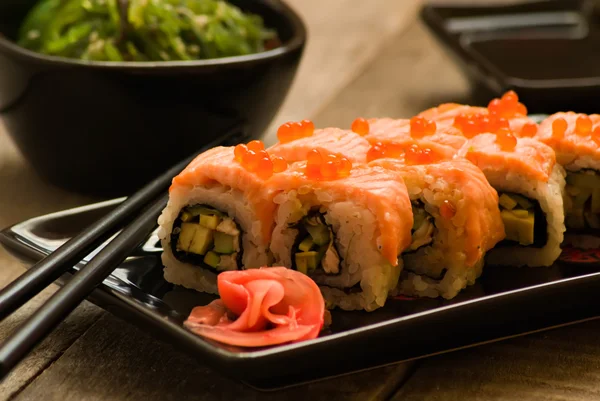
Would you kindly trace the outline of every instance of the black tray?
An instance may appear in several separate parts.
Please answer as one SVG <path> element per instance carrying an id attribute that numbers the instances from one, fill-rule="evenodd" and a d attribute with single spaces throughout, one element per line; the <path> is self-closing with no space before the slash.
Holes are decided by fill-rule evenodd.
<path id="1" fill-rule="evenodd" d="M 524 104 L 534 113 L 550 113 L 569 110 L 590 113 L 597 112 L 600 107 L 600 62 L 598 50 L 600 46 L 600 2 L 596 0 L 560 0 L 528 1 L 507 5 L 490 4 L 482 5 L 475 0 L 471 4 L 429 1 L 421 10 L 422 20 L 458 64 L 471 84 L 474 98 L 478 103 L 485 104 L 493 97 L 499 96 L 508 90 L 515 90 Z"/>
<path id="2" fill-rule="evenodd" d="M 213 297 L 170 285 L 163 279 L 158 239 L 153 232 L 143 244 L 94 291 L 89 300 L 110 312 L 143 328 L 147 331 L 227 375 L 240 380 L 260 390 L 269 390 L 444 352 L 598 317 L 598 294 L 600 290 L 600 250 L 582 251 L 566 248 L 558 262 L 550 268 L 501 268 L 489 266 L 475 286 L 469 288 L 453 300 L 391 298 L 385 307 L 372 313 L 332 311 L 333 325 L 317 339 L 301 343 L 258 350 L 243 350 L 206 340 L 187 331 L 181 324 L 193 306 L 208 303 Z M 0 231 L 0 242 L 14 255 L 28 263 L 36 261 L 48 254 L 66 240 L 115 207 L 122 199 L 117 199 L 34 218 Z M 63 284 L 72 277 L 70 272 L 58 281 Z"/>

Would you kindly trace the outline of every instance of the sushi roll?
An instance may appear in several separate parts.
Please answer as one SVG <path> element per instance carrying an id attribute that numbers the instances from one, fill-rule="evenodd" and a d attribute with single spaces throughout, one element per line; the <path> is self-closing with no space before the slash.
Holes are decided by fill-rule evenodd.
<path id="1" fill-rule="evenodd" d="M 411 242 L 411 228 L 413 224 L 410 202 L 406 188 L 399 174 L 377 167 L 354 165 L 342 156 L 313 150 L 307 155 L 308 161 L 295 163 L 286 171 L 271 178 L 269 184 L 279 191 L 274 200 L 277 208 L 271 246 L 275 264 L 284 266 L 306 273 L 318 284 L 328 304 L 346 310 L 362 310 L 371 311 L 383 306 L 390 292 L 397 284 L 402 267 L 401 261 L 398 257 Z"/>
<path id="2" fill-rule="evenodd" d="M 332 127 L 315 130 L 312 122 L 305 120 L 299 123 L 290 122 L 280 126 L 277 133 L 279 142 L 267 149 L 270 155 L 284 157 L 289 163 L 306 160 L 308 153 L 315 148 L 327 153 L 338 153 L 343 155 L 354 163 L 364 163 L 367 152 L 369 148 L 369 142 L 361 136 L 351 131 Z"/>
<path id="3" fill-rule="evenodd" d="M 379 166 L 400 172 L 408 190 L 414 219 L 411 244 L 402 256 L 404 267 L 395 293 L 411 296 L 453 299 L 462 289 L 474 284 L 482 272 L 485 254 L 505 237 L 504 228 L 499 209 L 497 192 L 492 188 L 481 171 L 470 162 L 463 159 L 430 164 L 408 166 L 401 160 L 383 158 L 371 162 L 369 166 Z"/>
<path id="4" fill-rule="evenodd" d="M 216 147 L 201 154 L 173 179 L 169 192 L 168 203 L 158 219 L 159 227 L 158 235 L 163 248 L 162 259 L 165 279 L 169 282 L 200 291 L 217 294 L 217 276 L 220 272 L 269 265 L 272 259 L 268 250 L 273 227 L 275 206 L 272 199 L 275 194 L 265 183 L 268 175 L 250 171 L 237 161 L 233 147 Z M 262 160 L 266 155 L 261 142 L 253 141 L 248 145 L 255 150 L 254 156 Z"/>
<path id="5" fill-rule="evenodd" d="M 495 98 L 485 108 L 454 103 L 446 103 L 419 113 L 418 116 L 434 121 L 441 127 L 452 127 L 459 128 L 467 138 L 482 133 L 496 133 L 499 128 L 509 128 L 518 136 L 530 136 L 536 133 L 537 124 L 527 116 L 528 112 L 526 106 L 520 102 L 517 94 L 513 91 L 508 91 L 500 98 Z"/>
<path id="6" fill-rule="evenodd" d="M 541 122 L 539 131 L 535 138 L 552 147 L 556 153 L 557 163 L 563 166 L 566 170 L 565 223 L 570 232 L 582 234 L 594 230 L 600 229 L 600 115 L 595 114 L 589 115 L 571 112 L 561 112 L 553 115 Z"/>
<path id="7" fill-rule="evenodd" d="M 421 117 L 414 117 L 409 120 L 396 120 L 388 118 L 377 118 L 369 119 L 369 132 L 364 136 L 372 146 L 370 152 L 380 153 L 377 148 L 383 149 L 387 147 L 388 153 L 397 153 L 392 158 L 398 158 L 398 153 L 405 154 L 410 148 L 429 149 L 442 160 L 451 160 L 467 140 L 459 130 L 453 127 L 438 127 L 434 121 L 427 120 Z M 367 153 L 367 162 L 376 158 Z"/>
<path id="8" fill-rule="evenodd" d="M 565 171 L 557 162 L 554 151 L 548 146 L 532 138 L 518 138 L 507 129 L 501 129 L 498 134 L 480 134 L 470 139 L 459 152 L 459 156 L 466 158 L 482 170 L 490 184 L 498 192 L 500 209 L 507 237 L 488 253 L 488 262 L 497 265 L 524 266 L 549 266 L 557 259 L 561 252 L 560 244 L 563 240 L 565 228 L 564 222 L 563 199 L 565 187 Z"/>

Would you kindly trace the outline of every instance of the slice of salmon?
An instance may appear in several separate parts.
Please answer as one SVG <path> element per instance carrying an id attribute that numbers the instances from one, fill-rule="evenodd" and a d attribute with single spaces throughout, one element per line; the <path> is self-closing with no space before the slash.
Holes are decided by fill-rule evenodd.
<path id="1" fill-rule="evenodd" d="M 243 193 L 255 211 L 261 223 L 262 236 L 265 240 L 267 245 L 270 240 L 274 223 L 274 217 L 275 205 L 272 200 L 276 193 L 274 189 L 265 184 L 264 180 L 241 166 L 234 158 L 234 147 L 224 147 L 220 146 L 211 149 L 199 155 L 179 174 L 173 179 L 169 191 L 174 191 L 181 187 L 205 186 L 210 187 L 220 185 L 226 188 L 236 189 Z"/>
<path id="2" fill-rule="evenodd" d="M 503 150 L 496 142 L 497 137 L 493 134 L 482 134 L 470 139 L 458 153 L 458 156 L 466 158 L 482 170 L 486 175 L 501 171 L 504 176 L 511 173 L 539 181 L 548 182 L 556 161 L 555 152 L 548 146 L 533 138 L 517 138 L 517 144 L 513 150 Z"/>
<path id="3" fill-rule="evenodd" d="M 469 161 L 462 159 L 418 166 L 407 166 L 398 160 L 390 159 L 379 159 L 369 164 L 400 172 L 406 184 L 412 200 L 423 195 L 430 204 L 430 208 L 439 208 L 440 219 L 436 224 L 438 228 L 448 232 L 446 245 L 449 257 L 464 252 L 466 256 L 465 264 L 470 267 L 482 258 L 486 251 L 492 248 L 506 236 L 498 205 L 498 193 L 488 182 L 482 171 Z M 445 207 L 447 211 L 441 211 Z"/>
<path id="4" fill-rule="evenodd" d="M 282 191 L 296 190 L 300 193 L 308 193 L 312 191 L 317 191 L 327 198 L 326 202 L 354 202 L 371 211 L 376 218 L 379 231 L 381 235 L 379 244 L 382 256 L 394 266 L 398 266 L 398 255 L 411 244 L 411 230 L 413 223 L 412 209 L 406 187 L 399 173 L 389 171 L 380 167 L 371 167 L 364 165 L 354 165 L 348 177 L 330 180 L 314 180 L 305 176 L 306 162 L 298 162 L 291 166 L 287 171 L 273 176 L 268 184 Z"/>
<path id="5" fill-rule="evenodd" d="M 283 267 L 264 268 L 224 272 L 218 275 L 218 288 L 221 299 L 215 300 L 208 305 L 194 308 L 185 323 L 186 327 L 198 335 L 230 345 L 245 347 L 257 347 L 309 340 L 317 337 L 324 325 L 325 303 L 319 288 L 313 280 L 305 274 Z M 233 314 L 236 318 L 230 319 L 229 314 Z"/>
<path id="6" fill-rule="evenodd" d="M 600 126 L 600 114 L 594 114 L 589 115 L 580 113 L 570 112 L 560 112 L 552 115 L 547 118 L 541 123 L 537 134 L 535 138 L 548 145 L 554 149 L 558 163 L 568 168 L 580 158 L 590 158 L 594 160 L 600 160 L 600 135 L 595 134 L 594 130 Z M 553 135 L 553 122 L 561 118 L 567 122 L 567 128 L 563 135 Z M 578 131 L 576 128 L 578 119 L 588 117 L 592 121 L 592 126 L 589 132 Z M 576 165 L 574 169 L 578 169 Z"/>
<path id="7" fill-rule="evenodd" d="M 366 160 L 366 154 L 369 148 L 369 142 L 364 138 L 354 132 L 337 128 L 326 128 L 316 130 L 312 136 L 302 138 L 286 143 L 277 143 L 266 150 L 271 155 L 284 157 L 289 162 L 293 162 L 306 160 L 308 152 L 314 149 L 329 153 L 338 153 L 343 155 L 351 161 L 355 163 L 364 163 Z"/>
<path id="8" fill-rule="evenodd" d="M 462 115 L 465 116 L 486 115 L 490 115 L 488 108 L 484 107 L 471 106 L 455 103 L 445 103 L 438 106 L 426 110 L 418 114 L 418 116 L 434 121 L 441 127 L 450 127 L 455 126 L 455 118 Z M 517 114 L 506 119 L 512 131 L 518 135 L 526 124 L 536 124 L 534 121 L 525 115 Z"/>
<path id="9" fill-rule="evenodd" d="M 402 148 L 407 148 L 414 145 L 421 149 L 429 149 L 439 156 L 438 159 L 445 160 L 452 159 L 456 153 L 464 144 L 466 140 L 458 130 L 451 126 L 445 127 L 438 127 L 433 135 L 413 138 L 411 135 L 410 120 L 401 119 L 397 120 L 389 118 L 373 118 L 369 120 L 370 129 L 369 133 L 365 137 L 372 145 L 381 144 L 391 144 L 396 145 Z"/>

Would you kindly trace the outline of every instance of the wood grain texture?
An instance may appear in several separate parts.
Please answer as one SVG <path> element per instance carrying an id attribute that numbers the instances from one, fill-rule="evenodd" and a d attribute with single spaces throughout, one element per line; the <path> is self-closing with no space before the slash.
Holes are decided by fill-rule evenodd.
<path id="1" fill-rule="evenodd" d="M 263 140 L 270 145 L 276 141 L 276 128 L 286 121 L 310 118 L 331 101 L 333 97 L 359 74 L 365 67 L 381 57 L 381 45 L 415 19 L 420 4 L 420 0 L 371 0 L 367 1 L 345 0 L 288 0 L 287 2 L 299 13 L 307 24 L 308 34 L 307 46 L 294 83 L 280 111 L 265 134 Z M 367 105 L 366 98 L 362 101 L 357 99 L 359 104 Z"/>
<path id="2" fill-rule="evenodd" d="M 5 132 L 0 121 L 0 227 L 4 227 L 35 216 L 86 203 L 90 200 L 60 190 L 41 181 L 19 154 Z M 101 314 L 101 310 L 88 302 L 84 302 L 45 340 L 0 384 L 0 400 L 10 399 L 62 354 Z M 58 286 L 52 285 L 20 308 L 19 310 L 0 323 L 0 342 L 5 338 L 37 308 L 57 290 Z M 25 271 L 23 264 L 0 247 L 0 289 L 5 286 Z"/>
<path id="3" fill-rule="evenodd" d="M 63 401 L 96 400 L 138 400 L 142 401 L 227 400 L 247 401 L 260 400 L 307 400 L 314 399 L 334 401 L 339 400 L 384 400 L 388 398 L 407 373 L 407 367 L 403 364 L 288 389 L 276 392 L 264 393 L 253 390 L 242 384 L 224 377 L 173 349 L 170 345 L 157 341 L 126 323 L 110 315 L 106 315 L 77 341 L 61 358 L 44 372 L 14 400 L 59 400 Z M 389 380 L 381 380 L 382 376 Z"/>
<path id="4" fill-rule="evenodd" d="M 391 401 L 480 401 L 528 400 L 535 401 L 567 401 L 600 400 L 600 343 L 597 336 L 600 331 L 600 321 L 597 320 L 528 336 L 439 356 L 422 361 L 416 372 Z"/>

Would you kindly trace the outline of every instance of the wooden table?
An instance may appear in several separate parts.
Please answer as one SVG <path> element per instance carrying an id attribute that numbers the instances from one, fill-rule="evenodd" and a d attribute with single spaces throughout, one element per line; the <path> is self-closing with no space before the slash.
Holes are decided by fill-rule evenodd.
<path id="1" fill-rule="evenodd" d="M 259 393 L 224 377 L 91 304 L 84 301 L 0 386 L 0 400 L 256 400 L 425 400 L 583 400 L 600 399 L 600 320 L 399 365 L 379 369 L 268 394 Z M 417 19 L 418 0 L 292 0 L 291 4 L 303 15 L 309 27 L 309 44 L 294 87 L 264 140 L 272 144 L 276 126 L 288 120 L 312 118 L 319 127 L 329 125 L 346 127 L 358 115 L 404 117 L 443 101 L 469 101 L 466 83 L 453 64 Z M 35 216 L 94 201 L 50 186 L 39 179 L 13 146 L 0 124 L 0 227 Z M 58 288 L 53 285 L 0 325 L 1 340 Z M 23 272 L 23 267 L 0 248 L 0 286 L 4 286 Z"/>

